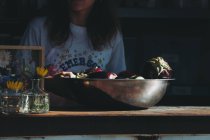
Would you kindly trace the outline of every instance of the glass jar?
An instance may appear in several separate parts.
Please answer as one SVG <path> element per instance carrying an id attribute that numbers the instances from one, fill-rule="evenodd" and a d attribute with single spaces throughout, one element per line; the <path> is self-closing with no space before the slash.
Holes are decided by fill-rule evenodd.
<path id="1" fill-rule="evenodd" d="M 1 113 L 9 115 L 7 114 L 17 114 L 19 113 L 20 101 L 20 97 L 21 93 L 19 92 L 17 92 L 13 90 L 9 90 L 5 89 L 3 93 L 2 91 L 0 102 L 1 100 Z"/>
<path id="2" fill-rule="evenodd" d="M 41 113 L 45 113 L 49 112 L 49 94 L 47 93 L 43 90 L 40 87 L 41 80 L 39 79 L 32 79 L 31 82 L 32 82 L 31 89 L 27 90 L 21 95 L 20 112 L 21 113 L 34 113 L 36 114 Z"/>

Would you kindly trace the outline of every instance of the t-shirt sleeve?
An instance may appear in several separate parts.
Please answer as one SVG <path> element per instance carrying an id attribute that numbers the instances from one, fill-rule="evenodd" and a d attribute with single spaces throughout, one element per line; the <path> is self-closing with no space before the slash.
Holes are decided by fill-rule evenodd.
<path id="1" fill-rule="evenodd" d="M 20 44 L 23 45 L 33 46 L 37 46 L 41 45 L 41 42 L 40 29 L 41 31 L 40 26 L 37 20 L 32 20 L 27 27 L 21 39 Z"/>
<path id="2" fill-rule="evenodd" d="M 125 55 L 124 48 L 124 44 L 122 36 L 122 34 L 118 32 L 116 36 L 113 41 L 114 41 L 112 51 L 112 55 L 110 60 L 106 68 L 108 71 L 118 73 L 122 71 L 126 70 Z"/>
<path id="3" fill-rule="evenodd" d="M 40 33 L 41 29 L 40 22 L 38 19 L 35 19 L 31 21 L 26 28 L 26 29 L 21 39 L 20 44 L 20 45 L 29 46 L 40 46 L 41 44 L 41 39 L 40 41 L 41 36 Z M 17 58 L 21 59 L 20 60 L 20 64 L 22 65 L 24 71 L 29 71 L 33 73 L 35 72 L 35 64 L 36 66 L 34 59 L 33 61 L 32 52 L 29 50 L 23 50 L 19 52 L 17 52 Z"/>

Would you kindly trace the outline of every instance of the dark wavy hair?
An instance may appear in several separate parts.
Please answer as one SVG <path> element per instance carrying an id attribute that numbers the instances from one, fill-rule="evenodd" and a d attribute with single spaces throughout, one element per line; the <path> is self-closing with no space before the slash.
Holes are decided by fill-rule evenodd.
<path id="1" fill-rule="evenodd" d="M 96 0 L 92 8 L 92 9 L 87 18 L 86 24 L 87 32 L 89 38 L 95 50 L 100 50 L 104 49 L 103 47 L 106 43 L 110 43 L 111 40 L 116 34 L 120 29 L 116 14 L 116 6 L 114 2 L 113 4 L 113 0 Z M 71 10 L 70 7 L 68 0 L 49 0 L 49 13 L 46 22 L 46 24 L 48 32 L 48 36 L 51 41 L 56 45 L 60 45 L 66 41 L 71 34 L 70 29 L 69 23 L 71 22 L 70 13 Z"/>

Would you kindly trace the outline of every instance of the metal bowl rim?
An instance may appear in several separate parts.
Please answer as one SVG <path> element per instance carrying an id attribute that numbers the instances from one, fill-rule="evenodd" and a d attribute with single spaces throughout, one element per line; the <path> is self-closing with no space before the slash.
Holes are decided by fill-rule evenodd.
<path id="1" fill-rule="evenodd" d="M 158 81 L 173 81 L 176 79 L 102 79 L 88 78 L 58 78 L 59 80 L 62 79 L 68 80 L 66 79 L 73 80 L 88 81 L 155 81 L 153 80 Z M 50 79 L 55 79 L 53 78 L 44 78 L 49 80 Z"/>

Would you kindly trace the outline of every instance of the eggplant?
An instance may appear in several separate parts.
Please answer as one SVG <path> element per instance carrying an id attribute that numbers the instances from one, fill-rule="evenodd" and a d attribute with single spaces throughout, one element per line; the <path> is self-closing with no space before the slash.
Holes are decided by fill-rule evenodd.
<path id="1" fill-rule="evenodd" d="M 87 77 L 87 78 L 96 79 L 115 79 L 117 76 L 117 74 L 110 72 L 100 71 L 102 72 L 97 72 L 89 73 Z"/>

